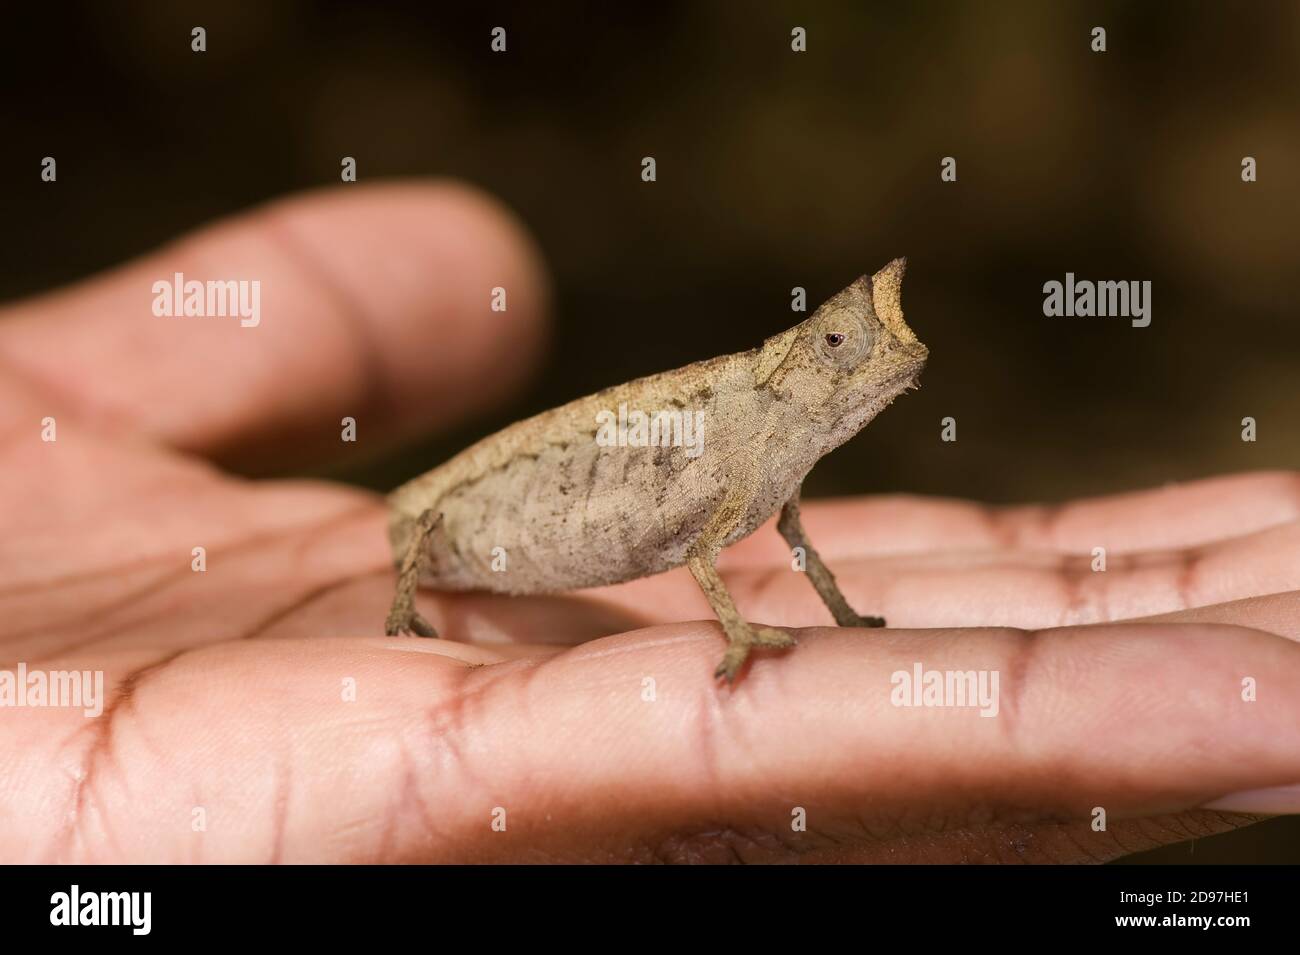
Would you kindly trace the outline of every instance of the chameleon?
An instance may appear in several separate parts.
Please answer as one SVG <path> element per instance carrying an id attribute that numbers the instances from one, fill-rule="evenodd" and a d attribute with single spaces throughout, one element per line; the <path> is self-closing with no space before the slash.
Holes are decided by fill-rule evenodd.
<path id="1" fill-rule="evenodd" d="M 418 586 L 450 591 L 482 590 L 510 594 L 537 594 L 604 586 L 687 566 L 720 622 L 728 643 L 714 676 L 733 683 L 754 648 L 790 648 L 795 640 L 783 630 L 751 624 L 740 614 L 715 565 L 720 550 L 752 533 L 779 510 L 777 529 L 790 548 L 801 548 L 808 579 L 840 627 L 882 627 L 884 619 L 854 612 L 800 524 L 800 493 L 804 479 L 821 457 L 850 439 L 901 393 L 915 385 L 929 353 L 902 318 L 901 286 L 907 260 L 899 257 L 871 276 L 864 275 L 819 306 L 809 318 L 747 351 L 708 359 L 597 392 L 504 428 L 388 494 L 389 534 L 398 579 L 385 633 L 438 634 L 414 607 Z M 602 440 L 602 422 L 629 408 L 658 415 L 662 428 L 631 430 L 626 441 Z M 700 423 L 695 448 L 679 440 L 674 414 Z"/>

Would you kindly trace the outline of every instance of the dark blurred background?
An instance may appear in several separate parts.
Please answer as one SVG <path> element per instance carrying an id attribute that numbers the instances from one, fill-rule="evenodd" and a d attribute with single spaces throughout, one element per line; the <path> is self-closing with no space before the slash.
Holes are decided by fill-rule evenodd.
<path id="1" fill-rule="evenodd" d="M 554 277 L 556 337 L 544 374 L 515 403 L 434 442 L 333 475 L 386 490 L 509 421 L 625 379 L 751 346 L 791 324 L 790 288 L 807 287 L 810 309 L 860 274 L 906 254 L 905 315 L 932 354 L 919 392 L 911 393 L 813 472 L 807 494 L 907 491 L 1007 502 L 1096 494 L 1249 469 L 1300 467 L 1297 294 L 1300 254 L 1300 3 L 912 3 L 400 4 L 251 2 L 12 4 L 4 9 L 4 253 L 0 299 L 33 294 L 124 261 L 211 220 L 302 188 L 339 186 L 340 157 L 357 156 L 360 180 L 417 175 L 459 176 L 502 198 L 534 232 Z M 1139 329 L 1122 319 L 1044 318 L 1042 284 L 1070 271 L 1080 278 L 1152 281 L 1152 325 Z M 1281 821 L 1148 854 L 1141 861 L 1294 860 L 1300 825 Z M 59 188 L 51 189 L 33 172 L 42 155 L 59 157 Z M 939 441 L 940 418 L 958 418 L 958 442 Z M 489 51 L 493 26 L 508 29 L 508 54 Z M 190 52 L 191 27 L 208 29 L 208 53 Z M 657 158 L 658 182 L 640 181 L 640 158 Z M 808 53 L 790 51 L 792 27 L 807 28 Z M 958 181 L 940 182 L 941 157 L 956 157 Z M 1241 418 L 1258 419 L 1258 442 L 1240 441 Z M 1258 160 L 1258 182 L 1241 182 L 1242 157 Z M 1107 53 L 1091 52 L 1092 27 L 1107 28 Z"/>

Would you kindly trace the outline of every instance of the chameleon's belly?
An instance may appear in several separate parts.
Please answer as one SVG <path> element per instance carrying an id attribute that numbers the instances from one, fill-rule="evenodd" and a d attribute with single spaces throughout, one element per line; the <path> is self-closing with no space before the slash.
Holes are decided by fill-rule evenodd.
<path id="1" fill-rule="evenodd" d="M 684 447 L 603 447 L 589 439 L 548 447 L 536 456 L 525 456 L 445 494 L 434 509 L 442 515 L 442 523 L 431 536 L 420 581 L 424 585 L 447 590 L 486 590 L 519 594 L 549 592 L 605 585 L 658 573 L 685 564 L 690 548 L 726 495 L 738 457 L 691 456 Z M 748 535 L 776 510 L 794 488 L 763 487 L 724 544 Z M 400 553 L 402 534 L 394 528 L 394 545 Z"/>

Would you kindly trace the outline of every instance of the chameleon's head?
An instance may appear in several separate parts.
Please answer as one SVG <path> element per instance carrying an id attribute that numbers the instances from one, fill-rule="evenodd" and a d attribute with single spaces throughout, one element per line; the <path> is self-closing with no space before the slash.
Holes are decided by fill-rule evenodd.
<path id="1" fill-rule="evenodd" d="M 871 277 L 863 276 L 820 306 L 807 321 L 765 342 L 760 352 L 758 377 L 799 405 L 830 439 L 829 448 L 848 440 L 906 388 L 914 387 L 929 352 L 904 321 L 901 306 L 901 283 L 907 260 L 895 259 Z"/>

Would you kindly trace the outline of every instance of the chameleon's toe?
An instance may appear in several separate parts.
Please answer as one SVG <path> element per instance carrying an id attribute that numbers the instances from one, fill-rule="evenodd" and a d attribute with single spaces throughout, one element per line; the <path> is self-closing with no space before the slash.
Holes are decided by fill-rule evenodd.
<path id="1" fill-rule="evenodd" d="M 772 628 L 756 627 L 753 636 L 754 645 L 766 648 L 788 648 L 794 646 L 796 642 L 795 638 L 784 631 Z"/>
<path id="2" fill-rule="evenodd" d="M 877 616 L 867 616 L 855 615 L 855 619 L 843 625 L 845 626 L 865 628 L 880 628 L 886 625 L 885 618 Z"/>
<path id="3" fill-rule="evenodd" d="M 736 676 L 744 664 L 749 654 L 750 648 L 749 644 L 733 641 L 729 645 L 724 657 L 714 672 L 715 678 L 724 678 L 729 684 L 734 683 Z"/>
<path id="4" fill-rule="evenodd" d="M 392 636 L 408 633 L 413 633 L 421 637 L 432 638 L 437 636 L 437 631 L 418 612 L 411 611 L 407 612 L 391 612 L 386 620 L 385 631 L 387 635 Z"/>
<path id="5" fill-rule="evenodd" d="M 734 683 L 736 677 L 746 661 L 752 648 L 757 647 L 765 649 L 784 649 L 795 645 L 796 639 L 784 631 L 767 627 L 753 627 L 738 639 L 731 639 L 723 659 L 715 671 L 714 678 L 725 678 L 728 683 Z"/>

